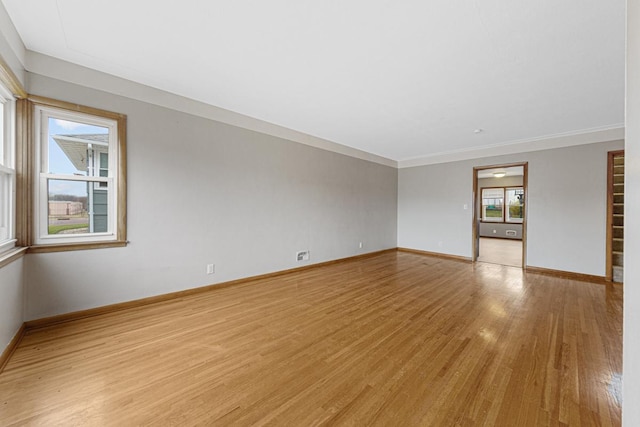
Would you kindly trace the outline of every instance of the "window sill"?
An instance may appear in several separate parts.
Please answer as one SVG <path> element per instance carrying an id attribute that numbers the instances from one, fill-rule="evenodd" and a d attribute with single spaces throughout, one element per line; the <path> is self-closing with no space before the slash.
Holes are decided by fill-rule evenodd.
<path id="1" fill-rule="evenodd" d="M 126 247 L 129 241 L 109 241 L 107 242 L 94 242 L 78 243 L 62 244 L 38 245 L 29 247 L 28 253 L 42 253 L 57 252 L 70 251 L 83 250 L 98 249 L 118 247 Z"/>
<path id="2" fill-rule="evenodd" d="M 9 250 L 0 254 L 0 268 L 1 268 L 24 256 L 28 248 L 24 247 L 18 247 Z"/>

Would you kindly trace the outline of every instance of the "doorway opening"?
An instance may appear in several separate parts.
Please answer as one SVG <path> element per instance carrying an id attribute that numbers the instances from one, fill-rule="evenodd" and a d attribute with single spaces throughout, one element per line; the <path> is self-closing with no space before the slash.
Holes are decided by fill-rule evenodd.
<path id="1" fill-rule="evenodd" d="M 474 201 L 473 218 L 473 225 L 472 262 L 484 262 L 523 268 L 526 264 L 526 213 L 528 190 L 527 174 L 528 162 L 510 164 L 474 167 L 473 180 L 473 197 Z"/>

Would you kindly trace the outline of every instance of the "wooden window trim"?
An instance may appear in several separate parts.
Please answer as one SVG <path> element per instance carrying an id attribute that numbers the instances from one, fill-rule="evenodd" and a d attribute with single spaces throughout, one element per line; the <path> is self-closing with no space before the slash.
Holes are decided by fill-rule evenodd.
<path id="1" fill-rule="evenodd" d="M 72 103 L 33 95 L 17 101 L 17 127 L 16 131 L 17 139 L 16 161 L 17 173 L 17 223 L 16 236 L 18 240 L 17 245 L 29 247 L 29 253 L 37 253 L 94 249 L 117 247 L 123 247 L 127 245 L 127 211 L 126 207 L 127 193 L 127 181 L 126 133 L 127 119 L 126 115 Z M 117 210 L 116 214 L 117 234 L 115 240 L 97 242 L 59 243 L 34 245 L 34 226 L 38 215 L 33 211 L 34 205 L 33 201 L 37 183 L 34 182 L 36 138 L 34 134 L 34 110 L 36 105 L 57 108 L 75 112 L 108 118 L 117 122 L 118 130 L 118 165 Z"/>
<path id="2" fill-rule="evenodd" d="M 74 251 L 79 250 L 100 249 L 116 247 L 125 247 L 129 243 L 126 241 L 108 241 L 104 242 L 89 242 L 77 243 L 57 244 L 35 245 L 29 247 L 28 253 L 48 253 L 53 252 Z"/>
<path id="3" fill-rule="evenodd" d="M 16 247 L 0 254 L 0 268 L 1 268 L 9 264 L 22 257 L 26 252 L 28 248 L 22 247 Z"/>
<path id="4" fill-rule="evenodd" d="M 9 221 L 9 235 L 0 242 L 0 268 L 16 258 L 15 253 L 21 253 L 16 237 L 18 222 L 16 211 L 17 196 L 16 192 L 17 174 L 17 166 L 15 158 L 16 152 L 16 135 L 15 131 L 16 119 L 17 99 L 25 93 L 21 83 L 0 55 L 0 97 L 4 106 L 0 112 L 2 122 L 0 140 L 0 152 L 4 160 L 0 163 L 1 174 L 7 176 L 10 182 L 12 195 L 6 193 L 7 201 L 9 202 L 10 210 L 7 220 Z M 4 210 L 6 206 L 3 199 L 0 208 Z M 5 119 L 11 119 L 12 123 L 5 122 Z"/>
<path id="5" fill-rule="evenodd" d="M 17 119 L 18 101 L 28 95 L 17 77 L 0 55 L 0 82 L 5 88 L 9 90 L 15 99 L 14 108 L 14 113 L 15 121 L 14 135 L 16 139 L 12 148 L 14 152 L 14 161 L 13 168 L 15 172 L 14 180 L 15 178 L 16 192 L 14 202 L 14 211 L 13 213 L 15 246 L 7 250 L 0 253 L 0 269 L 20 258 L 26 253 L 27 247 L 20 247 L 17 237 L 18 232 L 21 222 L 17 212 L 17 206 L 20 202 L 19 194 L 17 191 L 19 164 L 18 166 Z"/>

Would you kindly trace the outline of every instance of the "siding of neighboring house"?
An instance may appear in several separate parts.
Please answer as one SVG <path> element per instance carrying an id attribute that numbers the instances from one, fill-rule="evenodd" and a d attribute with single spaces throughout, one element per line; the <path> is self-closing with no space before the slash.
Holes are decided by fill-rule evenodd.
<path id="1" fill-rule="evenodd" d="M 107 191 L 103 190 L 95 189 L 93 191 L 93 212 L 94 232 L 108 232 L 108 208 Z"/>

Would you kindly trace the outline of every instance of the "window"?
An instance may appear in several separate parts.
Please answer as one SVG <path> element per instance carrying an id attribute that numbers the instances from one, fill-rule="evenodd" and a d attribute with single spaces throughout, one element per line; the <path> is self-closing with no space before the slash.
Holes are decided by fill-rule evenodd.
<path id="1" fill-rule="evenodd" d="M 522 223 L 524 216 L 524 189 L 521 187 L 514 188 L 506 188 L 506 221 L 513 223 Z"/>
<path id="2" fill-rule="evenodd" d="M 482 188 L 482 221 L 489 222 L 497 222 L 522 223 L 524 218 L 524 202 L 525 200 L 523 187 L 509 187 L 505 188 Z"/>
<path id="3" fill-rule="evenodd" d="M 482 220 L 489 222 L 503 222 L 504 218 L 503 210 L 504 198 L 504 188 L 482 188 Z"/>
<path id="4" fill-rule="evenodd" d="M 35 161 L 34 229 L 35 233 L 33 240 L 35 245 L 77 244 L 119 242 L 124 242 L 124 206 L 125 201 L 124 172 L 124 116 L 81 107 L 71 110 L 49 103 L 44 105 L 36 102 L 34 107 L 35 141 L 36 154 Z"/>
<path id="5" fill-rule="evenodd" d="M 14 114 L 15 108 L 15 101 L 9 90 L 0 84 L 0 253 L 15 247 L 15 193 L 16 177 L 14 156 L 15 150 L 15 139 L 14 132 L 15 118 Z"/>

